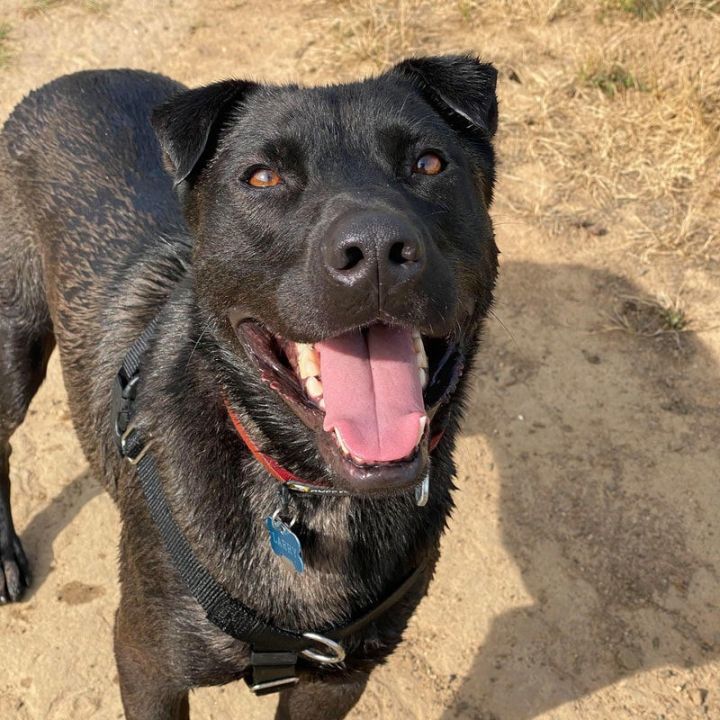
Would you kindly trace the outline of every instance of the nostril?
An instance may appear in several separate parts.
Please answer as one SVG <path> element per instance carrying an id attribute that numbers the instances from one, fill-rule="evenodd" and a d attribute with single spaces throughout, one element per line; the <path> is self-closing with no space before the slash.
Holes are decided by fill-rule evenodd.
<path id="1" fill-rule="evenodd" d="M 363 259 L 364 255 L 361 249 L 356 246 L 351 246 L 346 248 L 345 249 L 345 257 L 346 261 L 344 265 L 339 269 L 343 271 L 350 270 L 357 266 Z"/>
<path id="2" fill-rule="evenodd" d="M 390 248 L 389 255 L 389 259 L 392 263 L 400 265 L 410 262 L 415 262 L 417 259 L 417 246 L 413 243 L 398 241 L 393 244 Z"/>

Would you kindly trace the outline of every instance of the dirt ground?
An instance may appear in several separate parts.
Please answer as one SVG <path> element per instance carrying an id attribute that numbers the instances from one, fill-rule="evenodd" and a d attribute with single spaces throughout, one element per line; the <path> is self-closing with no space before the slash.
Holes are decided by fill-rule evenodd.
<path id="1" fill-rule="evenodd" d="M 459 447 L 457 509 L 445 538 L 438 574 L 395 657 L 375 674 L 352 718 L 447 720 L 614 719 L 690 720 L 720 717 L 720 269 L 718 132 L 720 128 L 720 24 L 709 3 L 464 0 L 430 3 L 417 0 L 322 2 L 236 0 L 0 1 L 0 114 L 3 118 L 27 91 L 61 74 L 85 68 L 128 66 L 164 72 L 191 85 L 233 76 L 308 83 L 344 79 L 376 69 L 407 52 L 471 49 L 498 64 L 501 71 L 500 179 L 494 215 L 503 256 L 497 306 L 487 332 L 473 400 Z M 70 423 L 57 357 L 52 359 L 49 376 L 14 440 L 12 463 L 15 518 L 35 570 L 36 584 L 25 603 L 0 608 L 0 717 L 21 720 L 108 720 L 122 717 L 111 643 L 116 583 L 117 513 L 87 469 Z M 270 719 L 276 700 L 253 698 L 243 684 L 197 691 L 190 699 L 195 718 Z"/>

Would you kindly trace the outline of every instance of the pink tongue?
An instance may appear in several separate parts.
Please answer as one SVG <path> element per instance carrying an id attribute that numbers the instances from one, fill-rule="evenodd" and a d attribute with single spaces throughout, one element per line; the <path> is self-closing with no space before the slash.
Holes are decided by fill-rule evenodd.
<path id="1" fill-rule="evenodd" d="M 386 462 L 403 459 L 412 453 L 418 443 L 420 420 L 425 414 L 420 381 L 410 330 L 374 324 L 364 335 L 361 331 L 352 331 L 316 344 L 320 356 L 321 376 L 326 412 L 323 429 L 330 432 L 337 428 L 351 454 L 369 463 Z"/>

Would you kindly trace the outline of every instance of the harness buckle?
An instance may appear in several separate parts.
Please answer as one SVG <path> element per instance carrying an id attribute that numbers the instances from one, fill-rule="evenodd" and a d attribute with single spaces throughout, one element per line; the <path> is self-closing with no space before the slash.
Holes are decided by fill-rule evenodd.
<path id="1" fill-rule="evenodd" d="M 113 386 L 111 400 L 111 412 L 114 419 L 114 431 L 116 443 L 121 453 L 125 456 L 123 443 L 128 441 L 123 437 L 127 434 L 131 419 L 134 413 L 134 404 L 137 394 L 137 387 L 140 377 L 138 373 L 128 377 L 122 367 L 117 374 Z"/>
<path id="2" fill-rule="evenodd" d="M 122 456 L 133 466 L 138 464 L 153 444 L 154 440 L 152 438 L 144 444 L 134 423 L 130 423 L 120 438 L 120 451 Z"/>
<path id="3" fill-rule="evenodd" d="M 281 651 L 257 651 L 253 649 L 250 656 L 251 676 L 245 678 L 253 694 L 260 696 L 276 692 L 288 687 L 296 685 L 299 681 L 296 671 L 297 653 Z"/>

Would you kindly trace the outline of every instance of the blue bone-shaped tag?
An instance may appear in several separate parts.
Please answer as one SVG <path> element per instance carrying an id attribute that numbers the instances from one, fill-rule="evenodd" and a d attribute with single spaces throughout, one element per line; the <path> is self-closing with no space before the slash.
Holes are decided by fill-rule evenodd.
<path id="1" fill-rule="evenodd" d="M 304 564 L 301 544 L 298 538 L 292 531 L 288 525 L 278 518 L 274 518 L 270 516 L 266 518 L 265 523 L 268 533 L 272 550 L 280 558 L 291 565 L 297 573 L 302 573 L 304 569 Z"/>

